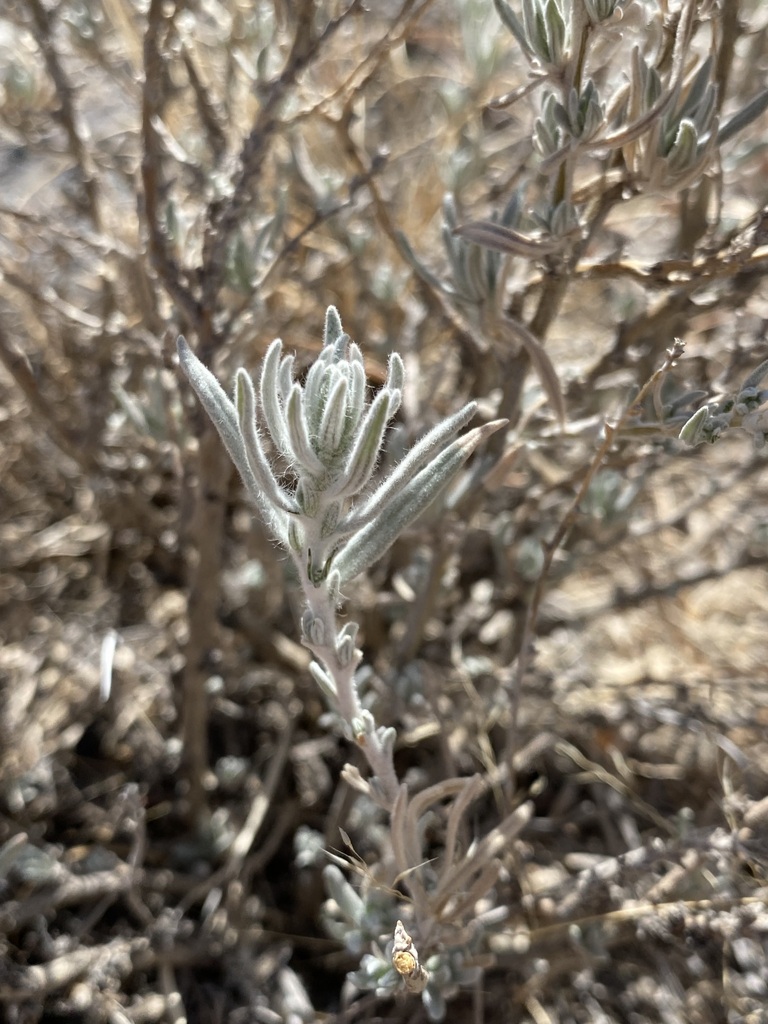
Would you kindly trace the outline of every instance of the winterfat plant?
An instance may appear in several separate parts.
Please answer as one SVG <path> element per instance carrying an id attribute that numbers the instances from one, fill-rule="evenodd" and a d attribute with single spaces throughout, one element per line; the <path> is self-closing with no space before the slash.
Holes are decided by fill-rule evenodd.
<path id="1" fill-rule="evenodd" d="M 326 315 L 322 351 L 301 384 L 294 378 L 294 356 L 285 354 L 279 338 L 268 347 L 256 385 L 242 367 L 236 374 L 233 400 L 228 397 L 213 374 L 196 357 L 182 337 L 177 344 L 181 366 L 215 426 L 246 487 L 246 491 L 276 539 L 291 554 L 306 603 L 301 620 L 302 640 L 314 656 L 310 671 L 341 721 L 345 734 L 362 748 L 374 775 L 369 784 L 372 797 L 383 807 L 391 810 L 401 788 L 392 763 L 395 729 L 376 726 L 372 714 L 361 705 L 355 673 L 363 656 L 356 645 L 357 623 L 338 624 L 343 586 L 377 562 L 404 529 L 411 525 L 454 477 L 474 449 L 504 421 L 491 422 L 455 437 L 477 411 L 474 401 L 434 426 L 378 484 L 370 484 L 383 447 L 386 429 L 400 406 L 404 376 L 403 360 L 395 353 L 391 355 L 385 384 L 372 399 L 368 396 L 362 352 L 343 330 L 338 311 L 330 306 Z M 272 453 L 280 459 L 285 472 L 276 473 Z"/>
<path id="2" fill-rule="evenodd" d="M 306 603 L 301 619 L 302 640 L 315 657 L 310 670 L 340 722 L 345 735 L 362 749 L 372 773 L 368 780 L 348 764 L 343 773 L 349 784 L 388 814 L 394 878 L 401 877 L 413 900 L 412 916 L 419 936 L 432 936 L 431 945 L 446 949 L 439 932 L 449 906 L 456 924 L 470 919 L 475 903 L 486 894 L 498 876 L 498 842 L 485 843 L 462 856 L 451 842 L 441 874 L 420 877 L 425 861 L 420 822 L 435 801 L 453 799 L 449 834 L 455 837 L 460 817 L 485 788 L 479 778 L 446 780 L 412 797 L 393 767 L 395 728 L 377 726 L 372 713 L 361 705 L 357 673 L 363 653 L 356 647 L 357 623 L 338 624 L 343 586 L 372 565 L 453 479 L 476 446 L 507 421 L 497 420 L 455 437 L 476 412 L 474 401 L 434 426 L 379 483 L 370 484 L 384 444 L 386 428 L 400 406 L 404 375 L 403 362 L 396 353 L 390 357 L 385 384 L 372 399 L 368 394 L 362 352 L 343 330 L 336 308 L 328 308 L 322 350 L 301 384 L 294 377 L 294 356 L 284 354 L 280 339 L 268 347 L 256 385 L 244 369 L 237 370 L 232 401 L 182 338 L 177 342 L 181 365 L 241 475 L 247 491 L 274 536 L 292 558 Z M 366 954 L 349 982 L 358 988 L 386 991 L 397 985 L 420 995 L 431 1020 L 443 1018 L 446 997 L 467 978 L 461 949 L 429 959 L 430 970 L 421 965 L 416 946 L 392 907 L 381 903 L 387 889 L 356 892 L 333 863 L 324 872 L 330 897 L 329 930 L 359 954 L 367 945 L 380 950 L 379 939 L 394 930 L 389 958 Z M 511 838 L 523 827 L 531 811 L 525 806 L 512 813 L 491 836 Z"/>

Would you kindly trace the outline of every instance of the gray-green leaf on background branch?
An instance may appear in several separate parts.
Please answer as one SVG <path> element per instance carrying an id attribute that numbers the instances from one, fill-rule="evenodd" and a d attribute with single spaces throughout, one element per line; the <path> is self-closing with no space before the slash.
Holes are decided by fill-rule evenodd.
<path id="1" fill-rule="evenodd" d="M 712 401 L 700 407 L 686 422 L 680 431 L 679 438 L 690 448 L 704 443 L 715 444 L 730 427 L 739 427 L 751 435 L 756 451 L 765 448 L 768 437 L 768 390 L 760 387 L 768 372 L 768 360 L 764 360 L 746 377 L 736 395 L 728 395 L 717 401 Z"/>

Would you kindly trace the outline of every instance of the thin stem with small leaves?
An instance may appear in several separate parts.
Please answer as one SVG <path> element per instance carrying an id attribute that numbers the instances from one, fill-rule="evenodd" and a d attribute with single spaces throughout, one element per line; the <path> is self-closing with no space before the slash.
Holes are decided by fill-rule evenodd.
<path id="1" fill-rule="evenodd" d="M 529 662 L 531 644 L 535 631 L 541 604 L 554 557 L 570 531 L 590 485 L 608 453 L 617 435 L 638 406 L 656 389 L 664 376 L 674 367 L 684 350 L 684 342 L 677 338 L 668 350 L 663 364 L 649 377 L 632 403 L 628 404 L 614 424 L 605 423 L 605 436 L 589 465 L 580 486 L 552 538 L 545 547 L 543 565 L 533 589 L 527 608 L 521 643 L 517 656 L 517 663 L 510 681 L 510 715 L 504 760 L 509 766 L 509 775 L 506 781 L 508 794 L 514 792 L 515 782 L 512 760 L 516 749 L 518 736 L 517 726 L 519 703 L 523 679 Z"/>

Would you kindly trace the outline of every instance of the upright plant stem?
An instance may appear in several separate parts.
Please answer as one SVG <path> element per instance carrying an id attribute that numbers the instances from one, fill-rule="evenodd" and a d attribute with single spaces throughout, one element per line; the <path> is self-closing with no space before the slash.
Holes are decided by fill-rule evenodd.
<path id="1" fill-rule="evenodd" d="M 182 734 L 184 747 L 183 758 L 189 790 L 190 820 L 201 822 L 207 804 L 205 780 L 208 769 L 208 701 L 205 684 L 210 672 L 210 657 L 219 602 L 222 543 L 224 533 L 227 489 L 231 472 L 231 463 L 221 454 L 221 443 L 214 427 L 206 420 L 200 440 L 198 489 L 192 534 L 197 556 L 189 577 L 188 630 L 182 688 Z"/>

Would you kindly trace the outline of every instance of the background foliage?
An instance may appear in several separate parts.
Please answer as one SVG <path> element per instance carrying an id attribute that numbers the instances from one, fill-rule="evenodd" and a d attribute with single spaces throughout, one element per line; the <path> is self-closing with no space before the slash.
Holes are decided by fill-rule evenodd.
<path id="1" fill-rule="evenodd" d="M 325 307 L 332 303 L 365 353 L 370 386 L 381 386 L 389 352 L 402 354 L 408 382 L 388 456 L 392 462 L 436 420 L 477 398 L 481 420 L 508 417 L 450 494 L 346 594 L 361 628 L 376 719 L 398 728 L 397 769 L 417 789 L 479 771 L 490 787 L 461 824 L 460 847 L 484 840 L 514 804 L 533 799 L 533 819 L 501 852 L 494 891 L 473 909 L 485 932 L 455 938 L 462 962 L 442 980 L 451 1020 L 757 1022 L 765 1019 L 768 663 L 768 476 L 757 420 L 708 447 L 686 448 L 676 435 L 703 401 L 738 395 L 766 350 L 765 105 L 768 17 L 762 3 L 644 0 L 615 4 L 422 0 L 334 3 L 32 1 L 7 4 L 0 20 L 0 509 L 0 875 L 0 1003 L 9 1022 L 421 1020 L 430 1008 L 408 993 L 355 995 L 345 977 L 409 908 L 379 875 L 391 841 L 381 818 L 340 776 L 354 752 L 331 732 L 297 632 L 295 586 L 174 362 L 179 332 L 226 382 L 240 364 L 254 368 L 278 335 L 305 370 L 319 348 Z M 327 850 L 336 852 L 361 899 L 356 928 L 342 914 L 345 889 L 324 890 Z M 423 827 L 426 857 L 440 858 L 447 827 L 438 807 Z M 664 373 L 633 407 L 638 391 L 661 366 Z M 686 353 L 664 364 L 676 336 Z"/>

